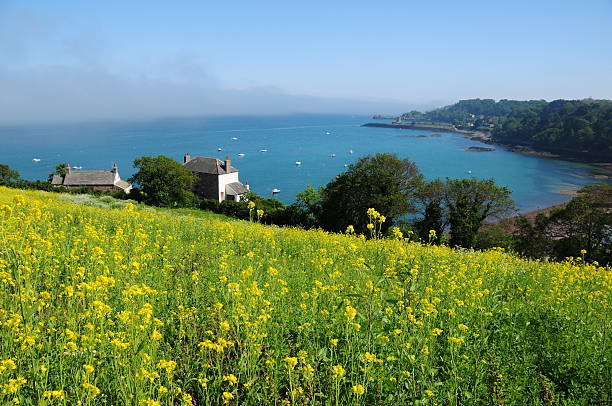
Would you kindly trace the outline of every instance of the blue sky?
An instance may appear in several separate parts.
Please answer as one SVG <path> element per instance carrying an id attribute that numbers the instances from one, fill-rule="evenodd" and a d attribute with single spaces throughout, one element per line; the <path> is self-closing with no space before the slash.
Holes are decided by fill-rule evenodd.
<path id="1" fill-rule="evenodd" d="M 560 1 L 387 1 L 231 2 L 188 1 L 14 1 L 0 0 L 0 84 L 4 90 L 0 107 L 6 107 L 0 122 L 32 116 L 73 120 L 116 116 L 225 114 L 232 111 L 253 114 L 297 111 L 346 112 L 403 111 L 413 107 L 426 108 L 474 97 L 527 99 L 586 98 L 612 98 L 612 0 Z"/>

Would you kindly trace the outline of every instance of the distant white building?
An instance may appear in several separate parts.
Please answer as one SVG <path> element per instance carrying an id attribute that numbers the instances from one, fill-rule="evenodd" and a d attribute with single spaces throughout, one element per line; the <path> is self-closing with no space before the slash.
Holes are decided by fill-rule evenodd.
<path id="1" fill-rule="evenodd" d="M 220 202 L 224 200 L 240 201 L 244 199 L 244 194 L 248 192 L 249 188 L 248 184 L 244 185 L 239 181 L 238 170 L 232 166 L 228 155 L 224 161 L 215 158 L 203 157 L 199 157 L 191 158 L 190 153 L 186 153 L 184 157 L 184 166 L 199 177 L 194 192 L 200 197 L 210 199 L 214 199 Z"/>

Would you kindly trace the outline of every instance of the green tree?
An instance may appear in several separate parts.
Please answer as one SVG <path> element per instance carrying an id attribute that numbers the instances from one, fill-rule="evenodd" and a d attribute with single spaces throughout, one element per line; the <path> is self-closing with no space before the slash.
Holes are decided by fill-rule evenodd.
<path id="1" fill-rule="evenodd" d="M 296 201 L 291 205 L 295 207 L 296 212 L 300 213 L 305 219 L 309 226 L 317 226 L 321 213 L 321 190 L 317 190 L 309 184 L 305 189 L 305 190 L 296 194 Z"/>
<path id="2" fill-rule="evenodd" d="M 193 206 L 197 200 L 192 191 L 193 186 L 197 180 L 197 176 L 187 169 L 180 163 L 166 156 L 161 155 L 156 157 L 151 157 L 145 156 L 135 160 L 133 165 L 138 171 L 128 180 L 137 185 L 143 202 L 150 205 L 166 207 L 178 206 L 185 207 Z"/>
<path id="3" fill-rule="evenodd" d="M 402 216 L 416 211 L 415 203 L 418 190 L 423 181 L 423 177 L 414 163 L 406 159 L 399 159 L 395 154 L 379 153 L 374 156 L 369 156 L 361 158 L 325 186 L 321 191 L 321 209 L 320 218 L 321 226 L 326 230 L 339 232 L 345 231 L 348 225 L 353 225 L 356 232 L 365 232 L 368 223 L 367 208 L 374 208 L 388 220 L 381 226 L 383 233 Z"/>
<path id="4" fill-rule="evenodd" d="M 418 193 L 419 197 L 420 205 L 423 209 L 423 219 L 414 223 L 414 227 L 419 239 L 423 242 L 440 243 L 445 229 L 447 220 L 443 204 L 445 186 L 444 182 L 439 179 L 435 179 L 423 184 Z M 431 230 L 435 231 L 435 238 L 430 233 Z"/>
<path id="5" fill-rule="evenodd" d="M 445 191 L 445 202 L 448 212 L 451 236 L 450 241 L 450 246 L 472 247 L 475 235 L 483 224 L 484 220 L 490 217 L 498 218 L 512 213 L 515 209 L 514 203 L 511 197 L 511 191 L 507 188 L 496 185 L 493 179 L 484 180 L 472 179 L 447 179 Z"/>
<path id="6" fill-rule="evenodd" d="M 516 229 L 513 233 L 513 248 L 524 255 L 534 258 L 542 258 L 550 256 L 552 252 L 553 241 L 546 231 L 549 222 L 547 215 L 543 213 L 538 213 L 533 224 L 526 217 L 520 216 L 515 220 L 515 225 Z"/>
<path id="7" fill-rule="evenodd" d="M 55 171 L 50 174 L 50 176 L 56 175 L 64 176 L 67 174 L 68 170 L 67 168 L 69 164 L 67 163 L 61 163 L 57 165 L 56 164 Z"/>
<path id="8" fill-rule="evenodd" d="M 548 232 L 554 242 L 553 255 L 560 260 L 569 256 L 584 256 L 586 260 L 597 261 L 604 263 L 612 263 L 612 215 L 610 202 L 612 198 L 612 186 L 602 185 L 598 188 L 589 188 L 583 189 L 581 194 L 573 199 L 563 208 L 552 212 L 549 218 Z M 585 255 L 581 253 L 586 250 Z"/>
<path id="9" fill-rule="evenodd" d="M 517 224 L 518 228 L 514 235 L 516 250 L 531 257 L 544 257 L 551 256 L 559 260 L 572 256 L 576 257 L 581 256 L 590 261 L 597 261 L 603 264 L 612 264 L 612 185 L 598 184 L 588 186 L 582 189 L 577 197 L 573 198 L 566 206 L 552 210 L 549 215 L 541 214 L 537 217 L 534 226 L 525 219 L 520 219 Z"/>
<path id="10" fill-rule="evenodd" d="M 50 183 L 55 175 L 64 176 L 68 173 L 68 163 L 60 163 L 55 166 L 54 172 L 49 173 L 48 178 L 48 180 Z"/>
<path id="11" fill-rule="evenodd" d="M 4 164 L 0 164 L 0 184 L 5 184 L 16 180 L 19 179 L 20 175 L 18 171 L 10 169 L 9 165 Z"/>

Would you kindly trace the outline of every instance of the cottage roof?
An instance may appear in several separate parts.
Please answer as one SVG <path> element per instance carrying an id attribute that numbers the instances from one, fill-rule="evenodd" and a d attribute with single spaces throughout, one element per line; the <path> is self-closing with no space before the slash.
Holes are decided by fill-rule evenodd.
<path id="1" fill-rule="evenodd" d="M 112 187 L 114 186 L 128 192 L 132 187 L 130 183 L 120 179 L 115 166 L 113 170 L 109 171 L 105 170 L 83 171 L 71 171 L 62 176 L 63 175 L 54 174 L 51 179 L 51 184 L 56 185 L 60 185 L 68 187 Z"/>
<path id="2" fill-rule="evenodd" d="M 67 173 L 65 176 L 62 184 L 65 186 L 111 186 L 115 184 L 115 173 L 111 171 L 101 170 L 95 171 L 78 171 Z"/>
<path id="3" fill-rule="evenodd" d="M 229 165 L 229 170 L 227 170 L 225 163 L 216 158 L 200 157 L 195 157 L 183 165 L 191 171 L 197 173 L 220 175 L 230 173 L 234 173 L 239 171 L 231 165 Z"/>
<path id="4" fill-rule="evenodd" d="M 116 186 L 124 190 L 133 188 L 132 187 L 132 185 L 126 181 L 124 180 L 119 180 L 115 182 L 115 186 Z"/>
<path id="5" fill-rule="evenodd" d="M 51 183 L 54 185 L 62 185 L 63 183 L 63 177 L 57 174 L 54 174 L 52 177 Z"/>
<path id="6" fill-rule="evenodd" d="M 225 185 L 225 191 L 226 195 L 240 195 L 248 192 L 249 190 L 240 182 L 233 182 Z"/>

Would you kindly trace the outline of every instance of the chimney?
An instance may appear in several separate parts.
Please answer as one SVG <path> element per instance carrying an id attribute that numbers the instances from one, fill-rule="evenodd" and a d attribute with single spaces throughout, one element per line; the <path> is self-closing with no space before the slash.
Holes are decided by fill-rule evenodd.
<path id="1" fill-rule="evenodd" d="M 66 162 L 65 170 L 66 174 L 70 174 L 71 172 L 71 168 L 69 164 L 67 163 Z"/>
<path id="2" fill-rule="evenodd" d="M 118 171 L 118 169 L 116 163 L 114 163 L 113 166 L 112 171 L 113 173 L 117 173 Z"/>
<path id="3" fill-rule="evenodd" d="M 184 163 L 186 163 L 190 161 L 191 159 L 190 153 L 188 152 L 186 152 L 184 156 Z"/>
<path id="4" fill-rule="evenodd" d="M 250 187 L 248 183 L 248 179 L 245 183 L 245 185 L 246 189 L 250 191 Z"/>
<path id="5" fill-rule="evenodd" d="M 225 171 L 228 172 L 229 172 L 231 165 L 231 161 L 229 156 L 226 156 L 225 161 Z"/>

